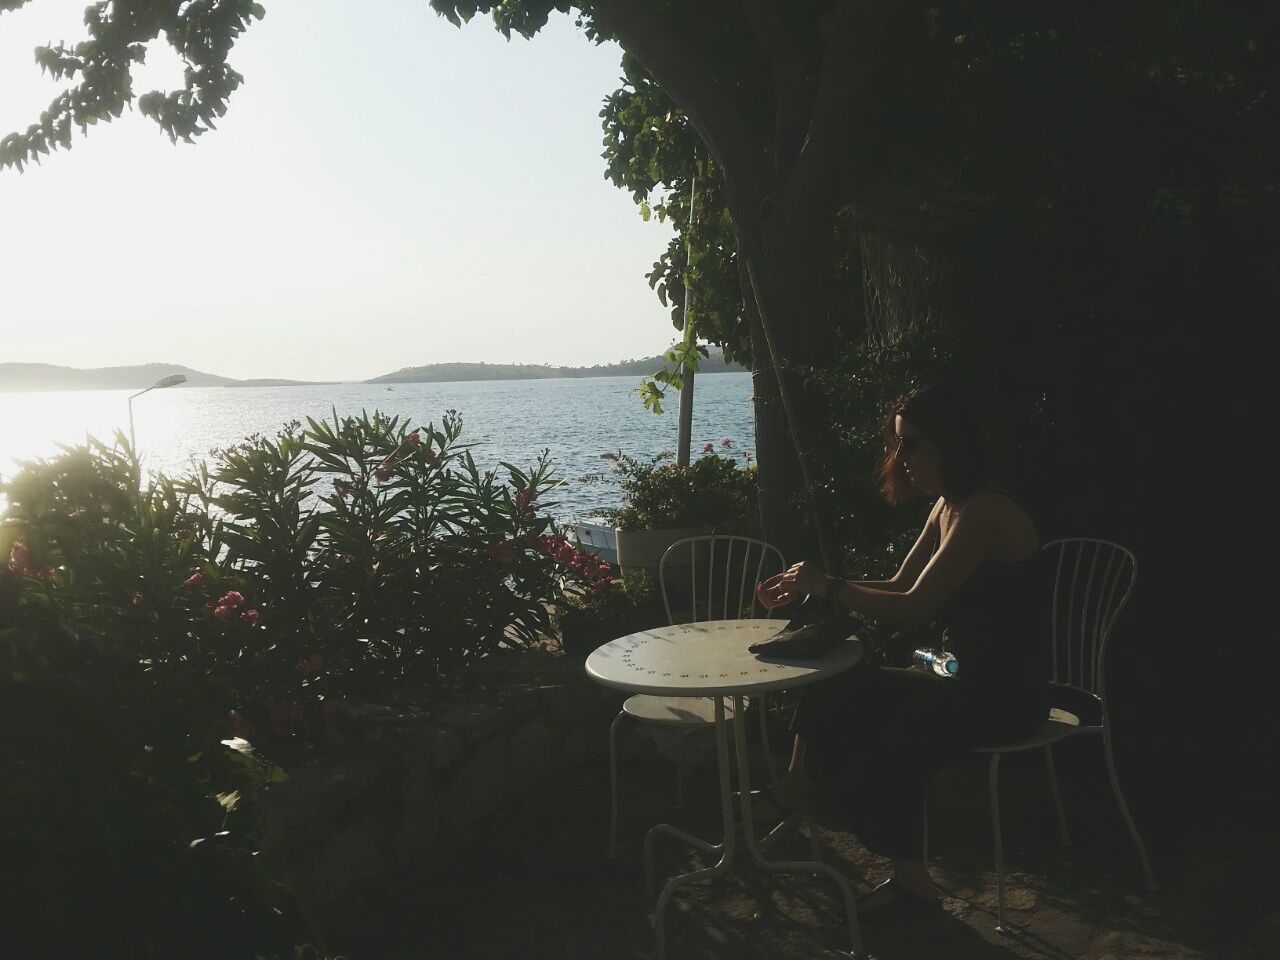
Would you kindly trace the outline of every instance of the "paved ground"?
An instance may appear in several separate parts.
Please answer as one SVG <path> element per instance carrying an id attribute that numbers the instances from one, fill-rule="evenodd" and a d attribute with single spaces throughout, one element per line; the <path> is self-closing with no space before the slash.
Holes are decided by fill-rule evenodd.
<path id="1" fill-rule="evenodd" d="M 1160 891 L 1146 892 L 1135 853 L 1110 800 L 1101 759 L 1088 754 L 1084 740 L 1059 761 L 1075 844 L 1060 848 L 1044 771 L 1037 756 L 1008 758 L 1002 768 L 1002 792 L 1013 937 L 995 932 L 996 895 L 983 765 L 967 762 L 940 779 L 932 793 L 931 866 L 946 894 L 945 913 L 922 923 L 866 926 L 867 948 L 877 960 L 1011 960 L 1019 957 L 1040 960 L 1267 960 L 1280 956 L 1277 840 L 1245 835 L 1232 823 L 1198 831 L 1155 831 L 1148 839 Z M 390 896 L 382 913 L 331 945 L 351 960 L 534 960 L 647 960 L 655 956 L 652 898 L 641 893 L 641 842 L 645 828 L 661 819 L 718 840 L 713 765 L 694 776 L 685 811 L 673 810 L 673 768 L 659 759 L 633 760 L 624 767 L 627 785 L 622 854 L 618 862 L 605 861 L 608 787 L 605 763 L 584 766 L 562 783 L 547 787 L 476 835 L 459 839 L 459 856 Z M 737 878 L 692 887 L 678 895 L 669 917 L 669 960 L 823 960 L 846 955 L 849 945 L 832 886 L 806 877 L 778 885 L 744 867 Z M 825 858 L 864 888 L 885 876 L 885 865 L 846 834 L 822 831 Z M 671 842 L 662 847 L 660 874 L 688 869 L 697 859 Z M 808 846 L 800 837 L 779 845 L 779 852 L 803 853 Z"/>

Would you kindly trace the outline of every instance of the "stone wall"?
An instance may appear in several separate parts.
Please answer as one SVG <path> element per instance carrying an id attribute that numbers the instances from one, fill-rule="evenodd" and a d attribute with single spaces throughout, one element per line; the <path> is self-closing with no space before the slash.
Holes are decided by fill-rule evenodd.
<path id="1" fill-rule="evenodd" d="M 313 759 L 287 767 L 289 779 L 266 797 L 264 851 L 280 864 L 306 905 L 330 926 L 353 920 L 394 885 L 447 863 L 485 818 L 528 795 L 574 765 L 607 757 L 608 728 L 623 696 L 589 680 L 581 661 L 544 650 L 495 655 L 422 692 L 413 709 L 365 715 L 359 735 Z"/>

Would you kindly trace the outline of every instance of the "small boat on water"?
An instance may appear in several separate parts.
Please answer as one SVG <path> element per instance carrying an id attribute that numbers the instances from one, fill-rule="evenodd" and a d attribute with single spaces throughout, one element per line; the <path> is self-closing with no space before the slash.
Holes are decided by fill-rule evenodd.
<path id="1" fill-rule="evenodd" d="M 616 537 L 614 528 L 590 523 L 577 523 L 574 528 L 574 537 L 582 548 L 590 551 L 609 563 L 616 565 L 618 561 Z"/>

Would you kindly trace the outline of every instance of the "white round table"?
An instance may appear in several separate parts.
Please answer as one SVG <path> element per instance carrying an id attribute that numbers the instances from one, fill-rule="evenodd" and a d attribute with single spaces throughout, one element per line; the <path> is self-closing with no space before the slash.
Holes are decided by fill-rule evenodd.
<path id="1" fill-rule="evenodd" d="M 586 672 L 599 683 L 626 692 L 659 696 L 710 697 L 714 702 L 724 840 L 714 846 L 668 824 L 658 824 L 649 831 L 645 841 L 645 871 L 647 890 L 653 890 L 653 847 L 658 834 L 667 833 L 702 850 L 722 854 L 715 866 L 669 878 L 658 899 L 655 920 L 658 960 L 665 960 L 665 910 L 674 891 L 687 882 L 730 872 L 737 840 L 733 807 L 725 700 L 733 700 L 732 720 L 740 796 L 740 820 L 743 845 L 756 865 L 771 872 L 803 873 L 827 876 L 839 886 L 846 903 L 853 956 L 863 955 L 852 891 L 846 879 L 829 865 L 818 862 L 816 834 L 809 828 L 816 859 L 809 861 L 775 861 L 767 859 L 760 850 L 784 830 L 808 817 L 798 814 L 787 818 L 757 845 L 752 822 L 743 697 L 815 683 L 851 668 L 862 658 L 863 648 L 856 635 L 817 660 L 801 660 L 765 657 L 749 652 L 747 647 L 775 635 L 786 624 L 783 620 L 745 619 L 671 625 L 631 634 L 599 647 L 585 660 Z"/>

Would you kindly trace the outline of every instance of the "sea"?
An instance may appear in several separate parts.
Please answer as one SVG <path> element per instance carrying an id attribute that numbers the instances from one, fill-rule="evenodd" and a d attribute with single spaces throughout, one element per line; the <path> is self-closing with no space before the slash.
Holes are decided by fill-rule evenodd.
<path id="1" fill-rule="evenodd" d="M 137 444 L 146 470 L 180 476 L 212 449 L 228 446 L 254 433 L 274 435 L 286 422 L 378 411 L 410 419 L 414 425 L 439 424 L 446 410 L 458 410 L 463 426 L 461 441 L 469 443 L 478 465 L 488 469 L 506 460 L 519 466 L 532 465 L 541 451 L 549 450 L 559 487 L 544 499 L 555 502 L 548 512 L 563 525 L 592 520 L 598 510 L 618 505 L 619 493 L 605 453 L 620 452 L 644 459 L 677 447 L 678 397 L 672 390 L 660 416 L 645 410 L 636 391 L 636 377 L 594 378 L 385 384 L 362 383 L 255 387 L 181 387 L 151 391 L 132 401 Z M 0 393 L 0 477 L 10 478 L 22 460 L 57 454 L 60 445 L 76 445 L 90 436 L 109 441 L 117 430 L 129 432 L 128 390 Z M 754 424 L 748 372 L 704 374 L 695 380 L 692 427 L 694 458 L 711 442 L 718 452 L 754 456 Z"/>

